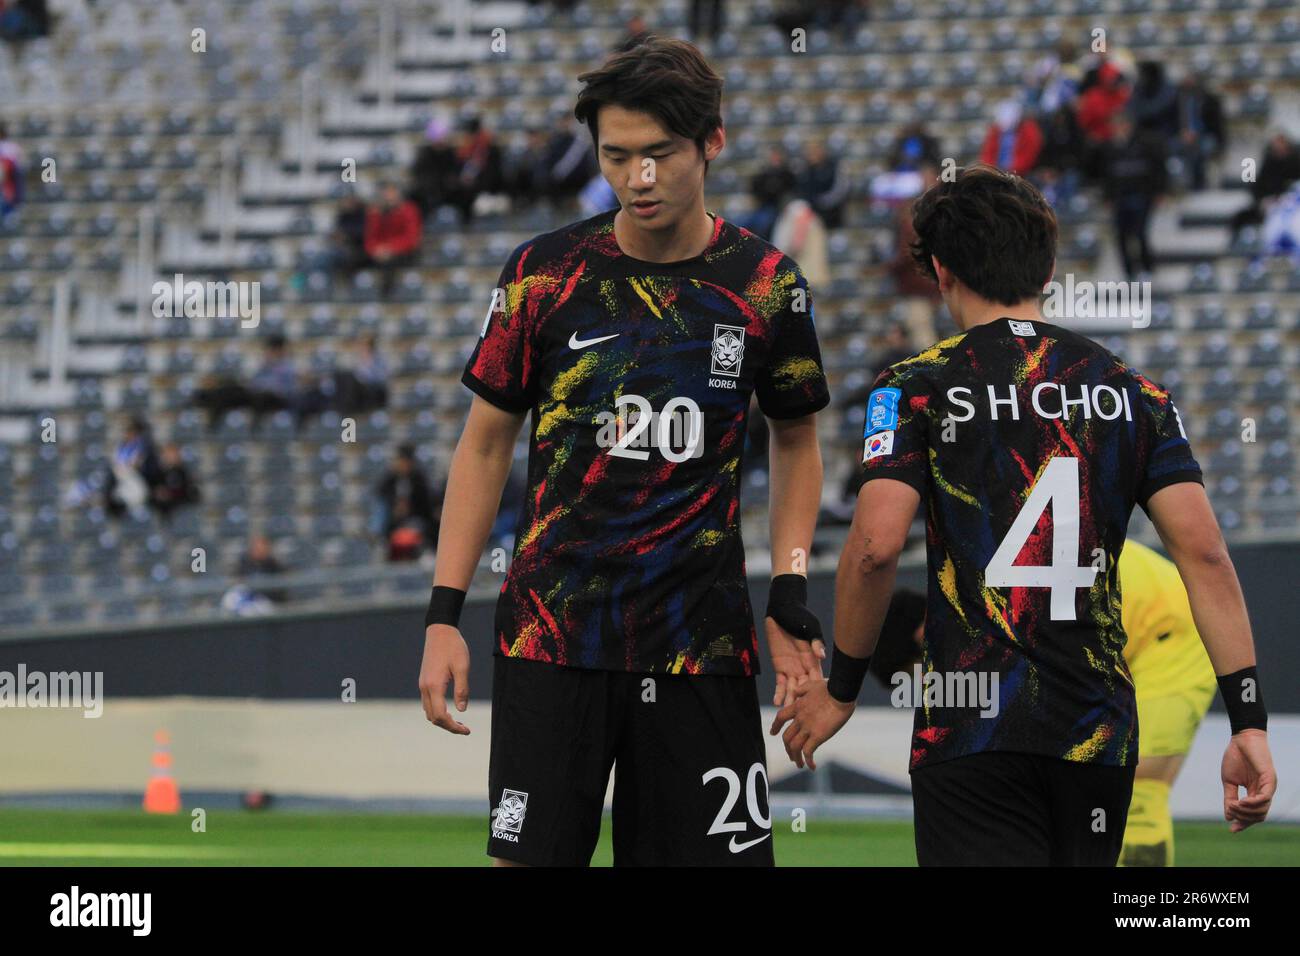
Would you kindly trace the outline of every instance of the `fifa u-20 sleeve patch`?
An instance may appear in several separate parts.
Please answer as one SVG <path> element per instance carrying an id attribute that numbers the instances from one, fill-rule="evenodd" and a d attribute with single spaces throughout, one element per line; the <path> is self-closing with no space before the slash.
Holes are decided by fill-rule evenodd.
<path id="1" fill-rule="evenodd" d="M 475 393 L 497 407 L 514 412 L 528 411 L 536 398 L 536 356 L 527 300 L 529 281 L 525 270 L 531 245 L 525 242 L 512 253 L 492 292 L 478 340 L 463 372 L 462 382 Z"/>
<path id="2" fill-rule="evenodd" d="M 925 424 L 925 400 L 913 397 L 899 375 L 891 368 L 881 373 L 868 397 L 865 416 L 860 480 L 864 483 L 872 478 L 885 477 L 903 481 L 924 494 L 927 480 L 928 454 Z"/>
<path id="3" fill-rule="evenodd" d="M 868 403 L 864 436 L 863 462 L 892 453 L 894 436 L 898 423 L 898 409 L 902 394 L 901 388 L 878 388 L 871 392 Z"/>

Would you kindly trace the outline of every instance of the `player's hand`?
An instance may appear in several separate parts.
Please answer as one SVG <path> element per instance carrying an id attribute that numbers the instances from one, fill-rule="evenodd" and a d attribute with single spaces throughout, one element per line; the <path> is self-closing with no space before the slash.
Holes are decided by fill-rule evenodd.
<path id="1" fill-rule="evenodd" d="M 766 617 L 765 622 L 765 633 L 776 681 L 773 705 L 783 707 L 793 702 L 795 689 L 809 679 L 822 679 L 821 663 L 826 654 L 824 642 L 820 639 L 811 641 L 801 640 L 793 637 L 780 627 L 772 617 Z"/>
<path id="2" fill-rule="evenodd" d="M 826 679 L 818 679 L 805 682 L 795 690 L 795 701 L 778 712 L 769 733 L 775 735 L 786 722 L 791 722 L 782 737 L 787 754 L 798 767 L 803 768 L 806 762 L 809 769 L 816 770 L 816 765 L 813 756 L 818 747 L 837 733 L 851 717 L 856 707 L 856 703 L 843 703 L 830 696 Z"/>
<path id="3" fill-rule="evenodd" d="M 1276 788 L 1277 779 L 1268 745 L 1266 732 L 1258 729 L 1246 729 L 1231 737 L 1224 754 L 1221 769 L 1223 787 L 1225 820 L 1230 821 L 1230 832 L 1238 832 L 1265 820 Z M 1247 796 L 1239 798 L 1239 787 L 1246 787 Z"/>
<path id="4" fill-rule="evenodd" d="M 468 648 L 458 628 L 443 624 L 433 624 L 426 629 L 426 640 L 419 680 L 422 702 L 427 719 L 435 725 L 455 734 L 468 736 L 470 729 L 455 719 L 448 710 L 446 702 L 446 691 L 449 680 L 453 683 L 456 710 L 463 712 L 467 709 L 469 696 L 468 679 L 470 662 Z"/>

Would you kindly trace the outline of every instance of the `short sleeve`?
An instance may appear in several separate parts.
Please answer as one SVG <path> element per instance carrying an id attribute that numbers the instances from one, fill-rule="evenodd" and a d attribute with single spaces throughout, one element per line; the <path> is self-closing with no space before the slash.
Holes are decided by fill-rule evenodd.
<path id="1" fill-rule="evenodd" d="M 1204 484 L 1202 471 L 1194 456 L 1179 413 L 1168 390 L 1138 376 L 1141 398 L 1141 413 L 1145 418 L 1143 425 L 1150 437 L 1146 462 L 1138 464 L 1142 470 L 1135 501 L 1146 511 L 1149 499 L 1157 491 L 1169 485 L 1189 481 Z"/>
<path id="2" fill-rule="evenodd" d="M 928 438 L 924 396 L 916 395 L 918 384 L 914 376 L 905 376 L 891 366 L 878 376 L 867 399 L 861 460 L 860 484 L 875 478 L 890 478 L 905 482 L 925 497 L 928 475 Z"/>
<path id="3" fill-rule="evenodd" d="M 525 243 L 513 252 L 502 271 L 492 295 L 479 337 L 462 375 L 462 382 L 475 393 L 494 405 L 508 411 L 525 412 L 534 405 L 536 388 L 536 344 L 528 307 L 526 267 L 530 243 Z"/>
<path id="4" fill-rule="evenodd" d="M 784 307 L 774 318 L 774 333 L 766 364 L 756 374 L 755 389 L 760 409 L 767 417 L 775 419 L 797 418 L 815 413 L 829 404 L 830 396 L 814 325 L 812 297 L 804 276 L 795 268 L 795 282 L 790 284 L 790 294 Z"/>

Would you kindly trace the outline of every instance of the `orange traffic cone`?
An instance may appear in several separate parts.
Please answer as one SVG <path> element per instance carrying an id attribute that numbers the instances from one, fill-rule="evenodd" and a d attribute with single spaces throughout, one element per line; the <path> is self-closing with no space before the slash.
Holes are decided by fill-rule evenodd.
<path id="1" fill-rule="evenodd" d="M 180 797 L 177 785 L 171 771 L 171 755 L 168 748 L 169 736 L 163 729 L 155 733 L 155 747 L 152 759 L 152 773 L 144 795 L 143 808 L 147 813 L 157 813 L 174 814 L 180 811 Z"/>

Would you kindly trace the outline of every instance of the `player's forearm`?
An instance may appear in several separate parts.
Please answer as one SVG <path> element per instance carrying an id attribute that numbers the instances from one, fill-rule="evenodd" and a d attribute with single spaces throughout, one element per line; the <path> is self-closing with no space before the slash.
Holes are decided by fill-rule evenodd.
<path id="1" fill-rule="evenodd" d="M 453 455 L 442 509 L 433 585 L 467 591 L 493 525 L 512 462 L 512 446 L 474 448 L 462 438 Z"/>
<path id="2" fill-rule="evenodd" d="M 896 578 L 898 555 L 878 553 L 870 537 L 861 533 L 855 523 L 841 555 L 837 571 L 833 630 L 835 646 L 842 652 L 856 658 L 865 658 L 873 653 L 888 609 Z"/>
<path id="3" fill-rule="evenodd" d="M 806 574 L 806 563 L 821 502 L 823 471 L 814 416 L 794 422 L 772 422 L 769 454 L 770 472 L 769 491 L 772 576 L 791 573 Z"/>
<path id="4" fill-rule="evenodd" d="M 1243 595 L 1225 543 L 1210 503 L 1200 482 L 1176 482 L 1155 492 L 1147 502 L 1147 510 L 1184 583 L 1195 623 L 1216 673 L 1223 677 L 1255 663 L 1254 647 Z"/>
<path id="5" fill-rule="evenodd" d="M 1225 548 L 1197 556 L 1173 555 L 1186 588 L 1194 620 L 1216 674 L 1227 675 L 1255 664 L 1255 652 L 1245 602 L 1235 570 Z"/>

